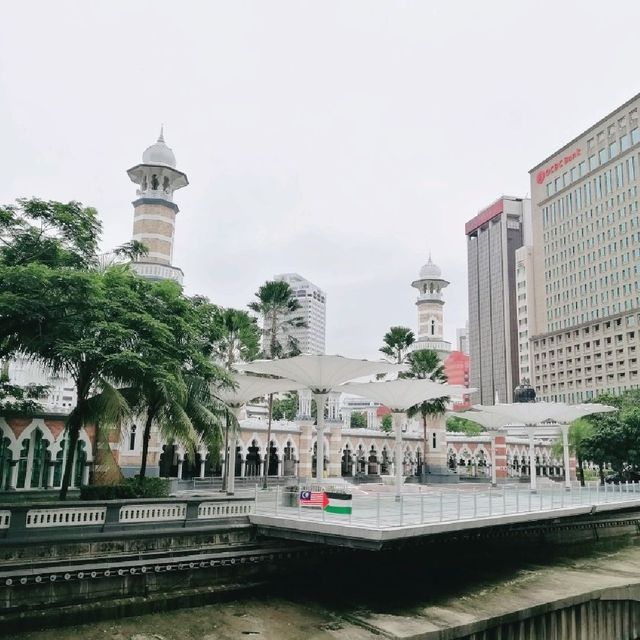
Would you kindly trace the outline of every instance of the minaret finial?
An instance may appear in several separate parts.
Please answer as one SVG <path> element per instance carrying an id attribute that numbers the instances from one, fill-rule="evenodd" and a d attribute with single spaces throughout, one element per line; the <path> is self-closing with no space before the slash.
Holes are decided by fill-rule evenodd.
<path id="1" fill-rule="evenodd" d="M 157 141 L 160 142 L 164 143 L 165 142 L 163 134 L 163 130 L 164 126 L 163 123 L 162 123 L 159 137 Z"/>
<path id="2" fill-rule="evenodd" d="M 429 251 L 429 255 L 428 262 L 431 263 L 432 261 L 431 251 Z"/>

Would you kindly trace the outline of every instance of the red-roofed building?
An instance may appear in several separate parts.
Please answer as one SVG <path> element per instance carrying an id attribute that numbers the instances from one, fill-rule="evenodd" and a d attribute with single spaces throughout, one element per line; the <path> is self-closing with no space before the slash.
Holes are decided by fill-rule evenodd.
<path id="1" fill-rule="evenodd" d="M 452 351 L 444 361 L 444 369 L 447 376 L 448 384 L 469 387 L 470 361 L 469 355 L 459 351 Z M 454 403 L 453 409 L 456 411 L 470 408 L 471 404 L 470 395 L 465 395 L 463 401 Z"/>

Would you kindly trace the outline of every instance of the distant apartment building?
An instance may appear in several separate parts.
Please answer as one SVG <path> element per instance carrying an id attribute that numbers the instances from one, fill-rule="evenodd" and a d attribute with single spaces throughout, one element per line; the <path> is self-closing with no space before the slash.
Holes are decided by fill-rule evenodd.
<path id="1" fill-rule="evenodd" d="M 300 302 L 301 308 L 296 314 L 305 320 L 307 327 L 291 328 L 286 330 L 286 334 L 297 340 L 298 347 L 302 353 L 319 354 L 324 354 L 326 349 L 326 293 L 317 286 L 296 273 L 275 275 L 274 280 L 287 282 L 293 291 L 295 298 Z"/>
<path id="2" fill-rule="evenodd" d="M 468 321 L 464 328 L 458 328 L 456 331 L 456 346 L 457 350 L 469 355 L 469 334 Z"/>
<path id="3" fill-rule="evenodd" d="M 512 402 L 513 391 L 519 380 L 518 335 L 516 293 L 516 251 L 524 244 L 525 220 L 530 217 L 530 199 L 503 196 L 479 213 L 464 226 L 467 237 L 468 263 L 470 381 L 470 387 L 479 390 L 472 394 L 472 403 L 492 404 L 496 401 Z"/>
<path id="4" fill-rule="evenodd" d="M 638 117 L 640 98 L 638 94 L 530 170 L 533 207 L 533 285 L 535 296 L 535 312 L 528 316 L 533 373 L 531 381 L 542 400 L 581 402 L 605 391 L 616 393 L 640 385 L 638 332 L 640 328 L 640 218 L 638 193 L 640 153 L 640 131 Z"/>
<path id="5" fill-rule="evenodd" d="M 518 335 L 518 356 L 519 382 L 531 382 L 532 378 L 530 344 L 530 329 L 529 314 L 535 313 L 535 294 L 532 275 L 533 267 L 533 247 L 528 244 L 516 250 L 516 299 L 517 311 L 516 315 Z"/>

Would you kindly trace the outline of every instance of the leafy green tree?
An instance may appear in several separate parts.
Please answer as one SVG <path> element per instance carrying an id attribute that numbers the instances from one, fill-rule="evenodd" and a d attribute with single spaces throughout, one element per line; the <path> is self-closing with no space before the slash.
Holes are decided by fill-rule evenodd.
<path id="1" fill-rule="evenodd" d="M 417 379 L 428 379 L 435 382 L 445 383 L 447 379 L 443 364 L 436 351 L 428 349 L 422 349 L 411 352 L 407 358 L 410 366 L 409 371 L 402 373 L 403 377 Z M 427 418 L 432 418 L 444 415 L 450 399 L 447 395 L 417 404 L 408 410 L 407 414 L 410 418 L 421 415 L 423 425 L 423 456 L 426 456 L 428 443 L 427 432 Z"/>
<path id="2" fill-rule="evenodd" d="M 382 417 L 381 424 L 381 430 L 385 433 L 391 433 L 393 429 L 393 422 L 392 418 L 390 414 L 387 414 Z"/>
<path id="3" fill-rule="evenodd" d="M 53 269 L 40 264 L 29 264 L 24 266 L 0 267 L 0 335 L 5 336 L 2 343 L 3 357 L 21 352 L 41 362 L 53 372 L 73 378 L 76 387 L 77 401 L 66 421 L 68 454 L 59 498 L 65 499 L 70 481 L 79 434 L 82 427 L 89 422 L 105 424 L 122 413 L 127 404 L 113 386 L 134 380 L 148 366 L 142 359 L 140 345 L 146 341 L 161 343 L 163 339 L 152 316 L 142 303 L 139 289 L 149 286 L 124 268 L 109 269 L 103 273 L 70 269 Z"/>
<path id="4" fill-rule="evenodd" d="M 363 428 L 367 428 L 367 419 L 365 414 L 361 412 L 352 412 L 350 418 L 350 428 L 354 429 Z"/>
<path id="5" fill-rule="evenodd" d="M 457 433 L 463 433 L 468 436 L 476 436 L 481 434 L 485 429 L 479 424 L 469 419 L 458 416 L 449 416 L 446 421 L 446 425 L 447 431 Z"/>
<path id="6" fill-rule="evenodd" d="M 248 307 L 262 317 L 263 354 L 265 358 L 274 359 L 296 355 L 300 353 L 297 341 L 289 332 L 293 329 L 307 326 L 306 321 L 300 313 L 301 305 L 294 295 L 293 291 L 287 282 L 273 280 L 261 285 L 255 294 L 256 300 L 249 303 Z M 268 426 L 264 468 L 264 486 L 267 487 L 270 451 L 273 405 L 273 394 L 268 395 Z"/>
<path id="7" fill-rule="evenodd" d="M 8 378 L 3 375 L 0 378 L 0 416 L 27 416 L 35 414 L 42 411 L 42 407 L 38 401 L 45 397 L 48 389 L 46 385 L 40 385 L 30 384 L 23 386 L 11 384 Z"/>
<path id="8" fill-rule="evenodd" d="M 391 361 L 398 364 L 402 364 L 406 362 L 410 347 L 415 341 L 415 335 L 409 328 L 400 326 L 392 326 L 388 332 L 383 336 L 383 346 L 378 350 L 382 353 Z"/>
<path id="9" fill-rule="evenodd" d="M 602 394 L 595 398 L 594 402 L 616 407 L 618 411 L 587 416 L 584 420 L 591 424 L 593 428 L 591 433 L 585 437 L 581 449 L 585 460 L 590 460 L 598 466 L 601 483 L 604 483 L 604 469 L 607 463 L 611 465 L 614 470 L 623 477 L 629 469 L 636 469 L 640 467 L 640 394 L 640 390 L 633 389 L 618 395 Z"/>
<path id="10" fill-rule="evenodd" d="M 288 392 L 282 397 L 274 397 L 272 414 L 274 420 L 286 420 L 291 421 L 295 419 L 298 409 L 298 394 L 295 392 Z"/>
<path id="11" fill-rule="evenodd" d="M 70 482 L 80 430 L 88 422 L 99 428 L 118 421 L 128 410 L 126 402 L 116 387 L 130 383 L 144 374 L 148 366 L 141 356 L 148 344 L 161 345 L 167 338 L 166 332 L 155 320 L 146 303 L 149 283 L 138 278 L 124 266 L 100 268 L 97 253 L 101 227 L 96 211 L 73 201 L 67 204 L 31 198 L 0 209 L 0 358 L 21 354 L 40 362 L 55 373 L 73 378 L 78 399 L 66 421 L 67 458 L 63 474 L 60 498 L 65 500 Z"/>

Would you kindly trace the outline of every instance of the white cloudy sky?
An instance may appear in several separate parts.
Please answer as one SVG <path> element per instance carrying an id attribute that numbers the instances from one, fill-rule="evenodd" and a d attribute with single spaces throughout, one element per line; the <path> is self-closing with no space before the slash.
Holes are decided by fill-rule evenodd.
<path id="1" fill-rule="evenodd" d="M 412 281 L 430 252 L 450 281 L 445 312 L 448 338 L 466 321 L 466 258 L 464 222 L 503 193 L 520 196 L 528 192 L 528 169 L 638 91 L 640 3 L 636 1 L 542 0 L 431 1 L 427 0 L 290 0 L 39 2 L 4 2 L 0 27 L 0 203 L 31 195 L 62 200 L 77 199 L 97 207 L 104 221 L 105 249 L 130 239 L 135 188 L 125 173 L 157 137 L 160 123 L 165 122 L 165 138 L 192 183 L 175 197 L 180 207 L 173 261 L 185 271 L 187 292 L 205 294 L 220 305 L 244 307 L 261 283 L 278 272 L 297 271 L 328 291 L 328 352 L 374 357 L 384 331 L 392 324 L 416 325 Z"/>

